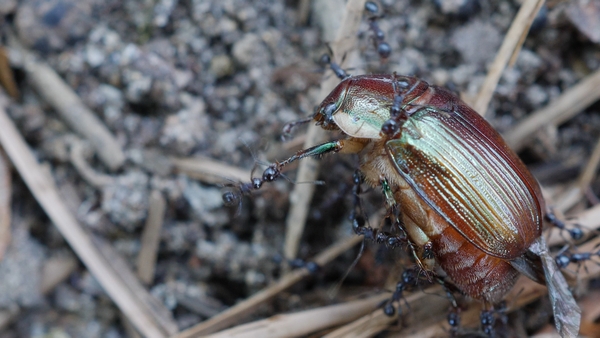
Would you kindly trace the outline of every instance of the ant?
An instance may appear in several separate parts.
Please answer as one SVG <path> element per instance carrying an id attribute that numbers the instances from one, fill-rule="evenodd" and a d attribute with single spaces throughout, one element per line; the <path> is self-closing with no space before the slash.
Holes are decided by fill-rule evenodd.
<path id="1" fill-rule="evenodd" d="M 406 269 L 402 274 L 401 281 L 396 284 L 396 288 L 391 297 L 384 303 L 383 307 L 384 313 L 388 316 L 392 316 L 397 312 L 393 304 L 394 302 L 398 302 L 403 298 L 407 307 L 409 306 L 408 301 L 407 303 L 403 296 L 404 291 L 406 291 L 411 287 L 416 286 L 418 282 L 418 270 L 414 269 Z"/>
<path id="2" fill-rule="evenodd" d="M 565 223 L 561 220 L 554 214 L 553 210 L 549 210 L 545 215 L 546 219 L 556 227 L 562 231 L 567 231 L 572 239 L 575 241 L 577 241 L 583 238 L 584 234 L 582 230 L 576 224 L 576 228 L 568 229 Z"/>
<path id="3" fill-rule="evenodd" d="M 591 261 L 596 264 L 600 265 L 600 263 L 592 260 L 595 257 L 600 257 L 600 250 L 593 252 L 571 253 L 568 250 L 568 246 L 567 246 L 561 250 L 555 258 L 555 261 L 558 267 L 562 269 L 567 267 L 571 263 L 579 264 L 587 261 Z M 599 248 L 600 244 L 595 247 L 595 248 Z"/>
<path id="4" fill-rule="evenodd" d="M 372 31 L 373 35 L 372 37 L 374 45 L 381 59 L 384 60 L 390 56 L 391 52 L 391 48 L 389 44 L 385 40 L 385 35 L 377 23 L 377 20 L 383 17 L 382 15 L 378 15 L 379 11 L 379 5 L 372 1 L 367 1 L 365 4 L 365 10 L 369 13 L 370 17 L 368 18 L 369 22 L 369 29 Z"/>

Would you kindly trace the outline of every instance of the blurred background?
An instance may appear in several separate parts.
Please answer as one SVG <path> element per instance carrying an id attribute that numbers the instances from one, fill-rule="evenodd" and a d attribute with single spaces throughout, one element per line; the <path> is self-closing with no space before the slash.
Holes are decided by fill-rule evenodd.
<path id="1" fill-rule="evenodd" d="M 164 337 L 193 326 L 260 291 L 284 274 L 285 219 L 290 206 L 289 193 L 294 189 L 295 169 L 286 173 L 287 177 L 241 198 L 232 208 L 224 205 L 221 196 L 227 190 L 238 192 L 239 182 L 250 182 L 252 168 L 259 176 L 267 163 L 284 159 L 303 147 L 305 128 L 300 126 L 291 140 L 281 142 L 283 125 L 311 115 L 320 101 L 319 90 L 327 67 L 319 63 L 341 22 L 346 2 L 342 0 L 261 1 L 254 0 L 1 0 L 0 5 L 0 104 L 28 146 L 20 153 L 33 155 L 40 167 L 11 165 L 11 160 L 0 151 L 0 337 L 135 337 L 130 315 L 123 316 L 114 301 L 127 304 L 129 291 L 143 309 L 155 305 L 151 319 Z M 479 0 L 381 1 L 376 15 L 365 13 L 356 33 L 359 65 L 347 70 L 350 74 L 390 73 L 417 76 L 432 84 L 448 87 L 470 103 L 475 99 L 491 64 L 521 4 L 518 0 L 483 1 Z M 600 68 L 600 3 L 596 1 L 546 1 L 537 15 L 514 65 L 504 70 L 485 116 L 500 133 L 507 133 L 530 114 L 545 107 Z M 368 243 L 355 267 L 350 268 L 359 248 L 345 252 L 337 260 L 258 307 L 244 321 L 331 304 L 386 289 L 392 290 L 409 258 L 403 252 Z M 518 147 L 520 155 L 544 187 L 557 194 L 576 183 L 600 136 L 600 105 L 592 101 L 571 116 L 542 126 Z M 297 256 L 309 260 L 334 242 L 351 237 L 352 176 L 358 160 L 350 156 L 336 155 L 323 158 L 315 196 L 312 200 Z M 511 325 L 521 325 L 518 332 L 534 332 L 550 323 L 551 310 L 544 296 L 521 313 L 511 314 Z M 22 178 L 26 170 L 47 175 L 58 195 L 41 208 L 37 194 Z M 600 180 L 594 174 L 570 208 L 572 214 L 598 204 Z M 374 17 L 393 53 L 382 61 L 375 47 L 368 17 Z M 126 287 L 110 292 L 97 277 L 102 266 L 111 266 Z M 383 205 L 378 190 L 364 195 L 365 214 L 375 214 Z M 47 215 L 61 207 L 51 203 L 64 205 L 79 227 L 52 225 L 66 217 Z M 581 296 L 598 289 L 598 282 L 580 282 Z M 330 291 L 348 271 L 348 275 L 333 297 Z M 346 55 L 331 55 L 340 64 Z M 402 324 L 395 324 L 387 334 L 398 331 Z"/>

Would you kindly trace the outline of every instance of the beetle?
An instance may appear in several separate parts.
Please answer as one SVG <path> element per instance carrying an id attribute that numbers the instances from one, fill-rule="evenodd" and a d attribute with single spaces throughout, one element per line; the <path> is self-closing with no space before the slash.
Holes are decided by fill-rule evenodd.
<path id="1" fill-rule="evenodd" d="M 510 149 L 500 135 L 487 121 L 450 91 L 414 77 L 384 74 L 346 76 L 317 108 L 312 120 L 326 130 L 340 131 L 347 137 L 300 151 L 285 161 L 272 164 L 264 172 L 262 178 L 253 180 L 253 186 L 258 189 L 263 183 L 277 179 L 285 165 L 308 156 L 318 156 L 333 152 L 359 154 L 360 171 L 369 185 L 383 187 L 389 209 L 398 208 L 402 230 L 407 234 L 419 265 L 431 273 L 437 264 L 463 293 L 490 306 L 498 303 L 513 286 L 520 273 L 548 286 L 558 332 L 563 336 L 576 337 L 579 327 L 580 311 L 562 275 L 551 257 L 541 234 L 545 205 L 539 184 L 516 154 Z"/>

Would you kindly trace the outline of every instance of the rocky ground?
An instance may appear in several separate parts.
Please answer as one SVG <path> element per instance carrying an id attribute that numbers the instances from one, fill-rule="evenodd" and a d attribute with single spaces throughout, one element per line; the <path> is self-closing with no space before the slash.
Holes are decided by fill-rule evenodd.
<path id="1" fill-rule="evenodd" d="M 173 159 L 208 158 L 248 174 L 253 166 L 284 159 L 300 147 L 304 128 L 298 129 L 296 140 L 281 143 L 283 125 L 313 113 L 325 69 L 318 61 L 334 37 L 327 25 L 338 25 L 345 1 L 183 0 L 2 0 L 0 7 L 0 46 L 11 67 L 0 65 L 0 73 L 13 74 L 15 89 L 3 82 L 7 92 L 15 96 L 5 108 L 40 163 L 49 170 L 79 223 L 92 235 L 103 239 L 135 269 L 150 205 L 164 198 L 165 208 L 156 260 L 146 288 L 170 311 L 180 330 L 188 328 L 249 297 L 280 277 L 286 216 L 295 173 L 243 199 L 238 207 L 225 207 L 220 196 L 233 181 L 199 178 L 180 168 Z M 128 332 L 118 309 L 83 264 L 70 265 L 66 278 L 46 288 L 44 269 L 50 260 L 76 257 L 14 168 L 11 181 L 11 236 L 2 241 L 10 244 L 0 260 L 0 309 L 19 314 L 0 324 L 0 337 L 122 337 Z M 520 1 L 438 0 L 430 2 L 382 0 L 378 22 L 393 52 L 383 63 L 373 45 L 367 14 L 359 27 L 357 45 L 362 65 L 359 72 L 413 75 L 455 91 L 468 101 L 474 99 L 517 11 Z M 537 16 L 515 64 L 504 71 L 485 117 L 502 133 L 507 133 L 523 118 L 547 105 L 600 67 L 600 5 L 548 0 Z M 357 253 L 351 250 L 313 276 L 259 308 L 251 319 L 323 305 L 385 288 L 389 274 L 399 276 L 394 262 L 405 261 L 403 254 L 370 244 L 356 266 L 352 269 L 334 300 L 326 292 L 348 270 Z M 596 102 L 572 118 L 543 128 L 519 153 L 545 187 L 553 187 L 576 180 L 586 163 L 600 134 L 600 107 Z M 298 254 L 307 260 L 335 241 L 352 235 L 348 216 L 352 200 L 350 192 L 356 158 L 335 155 L 324 158 L 318 185 Z M 124 160 L 112 165 L 95 154 L 94 145 L 59 114 L 34 84 L 26 68 L 24 53 L 15 42 L 51 67 L 110 131 L 123 151 Z M 527 328 L 531 333 L 550 321 L 546 302 L 541 301 Z M 600 191 L 600 180 L 594 179 L 580 209 L 594 204 Z M 365 196 L 365 211 L 372 214 L 383 205 L 376 193 Z M 344 55 L 332 56 L 340 63 Z"/>

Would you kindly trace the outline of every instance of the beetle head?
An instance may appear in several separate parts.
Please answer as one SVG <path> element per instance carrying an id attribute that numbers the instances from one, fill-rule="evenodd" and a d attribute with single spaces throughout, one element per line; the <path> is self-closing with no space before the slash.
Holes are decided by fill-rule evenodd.
<path id="1" fill-rule="evenodd" d="M 314 118 L 324 129 L 329 130 L 340 129 L 346 134 L 352 137 L 361 138 L 377 139 L 381 137 L 380 134 L 382 124 L 390 118 L 390 102 L 381 98 L 386 96 L 378 90 L 378 87 L 373 85 L 374 82 L 384 82 L 380 77 L 374 77 L 357 76 L 345 79 L 331 92 L 318 108 Z M 388 79 L 387 86 L 391 90 L 390 84 Z"/>

